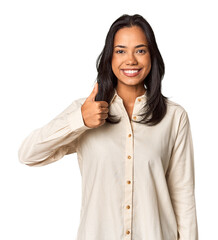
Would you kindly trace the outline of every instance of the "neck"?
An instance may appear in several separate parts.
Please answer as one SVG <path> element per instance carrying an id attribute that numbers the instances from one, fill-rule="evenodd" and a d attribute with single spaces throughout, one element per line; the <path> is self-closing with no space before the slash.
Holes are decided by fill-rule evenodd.
<path id="1" fill-rule="evenodd" d="M 146 92 L 146 89 L 143 84 L 143 86 L 131 86 L 121 85 L 123 86 L 117 85 L 116 90 L 117 90 L 117 94 L 121 97 L 123 101 L 126 106 L 133 106 L 136 98 L 142 95 Z"/>

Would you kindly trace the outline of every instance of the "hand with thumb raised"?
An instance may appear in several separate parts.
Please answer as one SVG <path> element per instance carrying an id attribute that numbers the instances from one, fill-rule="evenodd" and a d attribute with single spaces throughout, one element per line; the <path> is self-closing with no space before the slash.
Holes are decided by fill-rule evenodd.
<path id="1" fill-rule="evenodd" d="M 109 109 L 108 108 L 108 103 L 105 101 L 95 101 L 95 98 L 98 92 L 98 83 L 96 83 L 93 90 L 89 96 L 87 97 L 85 101 L 81 107 L 81 109 L 83 120 L 86 126 L 90 127 L 91 128 L 96 128 L 102 125 L 107 121 L 105 120 L 108 116 Z"/>

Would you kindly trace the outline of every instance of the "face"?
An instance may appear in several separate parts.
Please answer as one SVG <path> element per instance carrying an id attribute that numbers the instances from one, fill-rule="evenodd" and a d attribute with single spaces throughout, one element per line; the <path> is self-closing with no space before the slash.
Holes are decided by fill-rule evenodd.
<path id="1" fill-rule="evenodd" d="M 113 72 L 117 78 L 119 84 L 131 85 L 132 86 L 140 85 L 144 86 L 144 80 L 150 71 L 151 65 L 150 54 L 148 50 L 146 37 L 142 29 L 138 26 L 134 26 L 129 28 L 125 27 L 117 31 L 115 35 L 114 40 L 112 60 L 112 68 Z"/>

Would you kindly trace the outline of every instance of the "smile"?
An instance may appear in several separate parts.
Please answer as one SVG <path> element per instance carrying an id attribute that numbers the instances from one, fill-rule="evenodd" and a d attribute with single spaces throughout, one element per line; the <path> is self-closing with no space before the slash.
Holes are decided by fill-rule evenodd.
<path id="1" fill-rule="evenodd" d="M 138 69 L 134 70 L 122 70 L 122 72 L 123 72 L 125 76 L 131 77 L 135 77 L 136 76 L 140 73 L 142 69 Z"/>

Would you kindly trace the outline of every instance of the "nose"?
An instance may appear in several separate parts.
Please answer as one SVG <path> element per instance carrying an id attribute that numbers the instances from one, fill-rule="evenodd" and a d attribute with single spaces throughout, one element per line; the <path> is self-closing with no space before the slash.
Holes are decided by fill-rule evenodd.
<path id="1" fill-rule="evenodd" d="M 127 58 L 126 60 L 126 64 L 129 65 L 134 65 L 132 64 L 136 65 L 138 63 L 136 58 L 135 58 L 134 54 L 130 53 Z"/>

